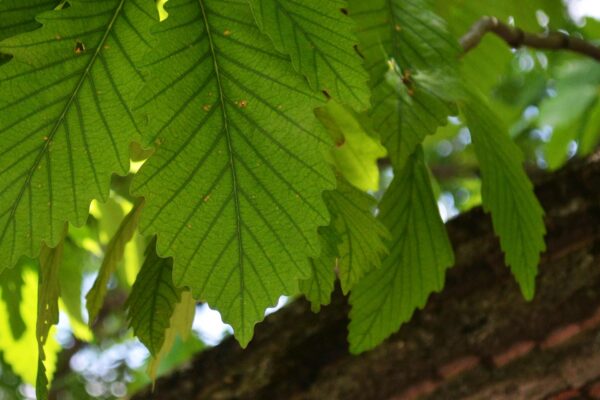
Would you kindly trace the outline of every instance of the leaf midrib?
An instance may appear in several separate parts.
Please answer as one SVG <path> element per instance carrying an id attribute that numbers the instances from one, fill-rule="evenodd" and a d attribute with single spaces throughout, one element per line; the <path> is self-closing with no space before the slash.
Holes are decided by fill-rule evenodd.
<path id="1" fill-rule="evenodd" d="M 228 118 L 223 88 L 221 80 L 220 68 L 217 61 L 217 57 L 207 13 L 204 4 L 204 0 L 198 0 L 199 6 L 201 11 L 210 51 L 213 61 L 213 65 L 217 87 L 219 92 L 219 99 L 222 116 L 223 130 L 225 134 L 229 156 L 229 161 L 232 178 L 233 191 L 232 195 L 234 203 L 236 220 L 236 233 L 238 245 L 238 251 L 240 274 L 240 300 L 242 304 L 240 308 L 241 328 L 241 337 L 245 337 L 244 292 L 243 246 L 242 239 L 242 224 L 240 206 L 240 200 L 238 190 L 237 176 L 232 141 L 232 136 L 229 129 Z"/>
<path id="2" fill-rule="evenodd" d="M 103 35 L 78 82 L 64 107 L 62 112 L 47 137 L 44 144 L 40 150 L 28 172 L 25 180 L 20 189 L 18 194 L 13 203 L 9 216 L 0 236 L 0 241 L 4 239 L 9 225 L 16 215 L 16 211 L 27 188 L 30 184 L 34 174 L 43 158 L 48 152 L 51 144 L 59 128 L 64 121 L 66 116 L 77 96 L 82 86 L 89 74 L 91 69 L 103 48 L 106 41 L 117 19 L 123 8 L 125 0 L 120 0 L 106 29 Z"/>

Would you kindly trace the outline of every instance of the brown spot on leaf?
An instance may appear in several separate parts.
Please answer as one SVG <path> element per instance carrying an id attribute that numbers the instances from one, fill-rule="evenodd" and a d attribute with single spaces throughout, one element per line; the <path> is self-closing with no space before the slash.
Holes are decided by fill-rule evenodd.
<path id="1" fill-rule="evenodd" d="M 364 55 L 362 53 L 359 48 L 357 44 L 355 44 L 354 46 L 353 44 L 354 51 L 363 59 L 365 59 Z"/>
<path id="2" fill-rule="evenodd" d="M 345 8 L 340 8 L 340 12 L 345 15 L 348 15 L 348 10 Z"/>
<path id="3" fill-rule="evenodd" d="M 224 37 L 225 35 L 226 37 L 231 35 L 232 34 L 231 30 L 227 29 L 225 29 L 223 33 Z"/>
<path id="4" fill-rule="evenodd" d="M 246 100 L 241 100 L 238 102 L 238 106 L 241 108 L 246 108 L 248 104 L 248 101 Z"/>
<path id="5" fill-rule="evenodd" d="M 74 48 L 74 52 L 77 54 L 82 54 L 86 49 L 84 43 L 80 41 L 77 41 Z"/>

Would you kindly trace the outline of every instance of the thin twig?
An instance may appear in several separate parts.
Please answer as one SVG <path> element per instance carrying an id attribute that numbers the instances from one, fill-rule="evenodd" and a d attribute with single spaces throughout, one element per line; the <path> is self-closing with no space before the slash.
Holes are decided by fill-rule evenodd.
<path id="1" fill-rule="evenodd" d="M 497 18 L 486 16 L 478 20 L 464 36 L 459 40 L 465 53 L 466 53 L 478 45 L 486 33 L 490 32 L 495 34 L 513 48 L 517 48 L 524 46 L 538 49 L 551 50 L 566 50 L 578 53 L 593 58 L 600 62 L 600 47 L 595 45 L 580 38 L 572 36 L 563 32 L 550 32 L 542 34 L 537 34 L 526 32 L 519 28 L 513 27 L 498 20 Z"/>

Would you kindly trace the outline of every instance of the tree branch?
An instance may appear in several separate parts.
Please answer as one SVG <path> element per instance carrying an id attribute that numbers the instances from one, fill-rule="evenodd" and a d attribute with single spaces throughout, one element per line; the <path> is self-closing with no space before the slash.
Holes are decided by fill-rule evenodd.
<path id="1" fill-rule="evenodd" d="M 487 33 L 490 32 L 495 34 L 513 48 L 518 48 L 524 46 L 538 49 L 551 50 L 566 50 L 581 54 L 595 59 L 600 62 L 600 47 L 595 45 L 580 38 L 572 36 L 563 32 L 550 32 L 542 34 L 537 34 L 526 32 L 519 28 L 510 26 L 500 21 L 494 17 L 485 16 L 478 20 L 464 36 L 460 39 L 460 43 L 465 53 L 476 47 Z"/>

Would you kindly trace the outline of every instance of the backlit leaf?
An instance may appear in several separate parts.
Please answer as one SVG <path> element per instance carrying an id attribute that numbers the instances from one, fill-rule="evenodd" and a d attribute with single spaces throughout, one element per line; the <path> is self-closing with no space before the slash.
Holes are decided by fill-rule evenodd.
<path id="1" fill-rule="evenodd" d="M 337 171 L 352 184 L 362 190 L 379 190 L 379 168 L 377 163 L 378 159 L 386 157 L 387 152 L 378 140 L 368 135 L 366 131 L 352 111 L 331 99 L 326 106 L 314 110 L 317 116 L 332 137 L 335 143 L 330 152 L 331 163 L 335 165 Z"/>
<path id="2" fill-rule="evenodd" d="M 276 304 L 280 295 L 297 293 L 297 279 L 309 277 L 308 257 L 320 254 L 316 227 L 327 225 L 329 218 L 320 193 L 334 185 L 332 174 L 322 157 L 327 139 L 313 113 L 313 108 L 322 104 L 320 98 L 292 68 L 287 59 L 273 49 L 270 40 L 255 28 L 249 5 L 243 0 L 224 3 L 216 0 L 170 0 L 165 6 L 170 15 L 157 30 L 158 45 L 147 61 L 149 79 L 139 98 L 139 111 L 142 119 L 147 121 L 145 141 L 157 144 L 156 153 L 145 163 L 133 182 L 134 192 L 147 198 L 141 225 L 144 233 L 158 233 L 157 252 L 160 257 L 174 257 L 174 285 L 190 287 L 195 297 L 207 302 L 221 312 L 224 320 L 234 327 L 236 339 L 244 346 L 250 341 L 255 323 L 263 319 L 265 309 Z"/>
<path id="3" fill-rule="evenodd" d="M 373 348 L 394 332 L 398 330 L 401 324 L 409 320 L 416 308 L 423 308 L 431 292 L 443 289 L 445 270 L 454 263 L 453 252 L 432 191 L 429 175 L 420 149 L 410 158 L 404 169 L 397 174 L 381 202 L 379 218 L 390 231 L 392 238 L 389 245 L 390 255 L 384 259 L 381 267 L 373 271 L 358 283 L 351 293 L 350 300 L 351 306 L 349 332 L 350 349 L 354 354 Z"/>
<path id="4" fill-rule="evenodd" d="M 94 322 L 96 317 L 102 306 L 110 277 L 115 271 L 124 254 L 126 245 L 132 238 L 137 228 L 143 206 L 143 201 L 139 201 L 121 223 L 115 234 L 107 246 L 105 256 L 93 286 L 86 296 L 86 305 L 89 315 L 89 321 L 90 327 Z"/>
<path id="5" fill-rule="evenodd" d="M 533 191 L 533 186 L 522 167 L 523 159 L 521 151 L 508 135 L 502 122 L 486 104 L 485 100 L 473 93 L 471 99 L 462 106 L 467 120 L 482 174 L 482 200 L 484 209 L 491 213 L 494 229 L 500 240 L 501 247 L 505 254 L 505 261 L 512 271 L 526 299 L 532 299 L 534 294 L 535 280 L 541 252 L 545 249 L 544 237 L 545 233 L 543 218 L 544 212 Z"/>
<path id="6" fill-rule="evenodd" d="M 172 260 L 168 258 L 161 258 L 156 255 L 154 240 L 148 246 L 146 259 L 133 286 L 127 302 L 129 323 L 135 334 L 155 358 L 163 345 L 165 337 L 165 332 L 169 326 L 171 316 L 176 305 L 180 300 L 180 290 L 175 288 L 172 281 Z"/>
<path id="7" fill-rule="evenodd" d="M 319 227 L 319 236 L 321 240 L 321 253 L 318 257 L 310 258 L 309 262 L 311 270 L 311 275 L 309 278 L 300 280 L 299 285 L 300 290 L 311 303 L 311 308 L 314 312 L 318 312 L 321 306 L 329 304 L 334 287 L 335 279 L 335 274 L 334 270 L 338 253 L 337 246 L 338 239 L 335 231 L 330 227 Z"/>
<path id="8" fill-rule="evenodd" d="M 44 400 L 48 397 L 48 385 L 49 381 L 46 375 L 46 368 L 45 364 L 46 358 L 44 348 L 50 332 L 50 328 L 58 323 L 59 317 L 59 306 L 60 286 L 58 277 L 60 265 L 62 261 L 64 245 L 64 241 L 62 241 L 54 248 L 42 247 L 40 255 L 39 266 L 38 300 L 37 311 L 36 335 L 38 343 L 38 368 L 36 382 L 36 391 L 37 399 Z"/>
<path id="9" fill-rule="evenodd" d="M 259 26 L 272 40 L 278 50 L 290 56 L 295 69 L 307 77 L 311 87 L 357 109 L 363 109 L 368 106 L 370 93 L 367 85 L 368 75 L 363 66 L 361 58 L 354 48 L 357 43 L 353 34 L 354 23 L 347 13 L 347 5 L 345 0 L 249 0 L 254 15 Z"/>
<path id="10" fill-rule="evenodd" d="M 457 89 L 457 59 L 460 49 L 456 40 L 448 34 L 444 21 L 433 12 L 431 0 L 350 0 L 350 13 L 357 22 L 357 34 L 361 43 L 360 50 L 364 55 L 370 76 L 370 85 L 372 92 L 372 107 L 368 112 L 375 129 L 380 135 L 396 168 L 402 168 L 403 164 L 427 135 L 435 133 L 437 127 L 446 123 L 447 117 L 455 112 L 452 99 Z"/>
<path id="11" fill-rule="evenodd" d="M 37 257 L 42 240 L 51 248 L 59 243 L 65 220 L 81 226 L 86 220 L 92 198 L 106 199 L 112 172 L 123 174 L 129 170 L 129 143 L 139 132 L 128 105 L 143 81 L 133 64 L 149 49 L 147 32 L 156 9 L 152 1 L 134 0 L 72 0 L 67 8 L 42 14 L 36 18 L 43 26 L 39 29 L 0 41 L 0 53 L 12 54 L 12 59 L 0 67 L 0 224 L 0 269 L 15 265 L 21 255 Z"/>
<path id="12" fill-rule="evenodd" d="M 338 272 L 343 292 L 347 294 L 358 281 L 367 273 L 381 265 L 382 256 L 386 255 L 388 251 L 385 241 L 390 238 L 388 230 L 374 215 L 375 199 L 353 187 L 340 178 L 337 189 L 324 194 L 332 217 L 333 228 L 341 240 L 338 246 L 339 257 L 337 262 Z"/>

